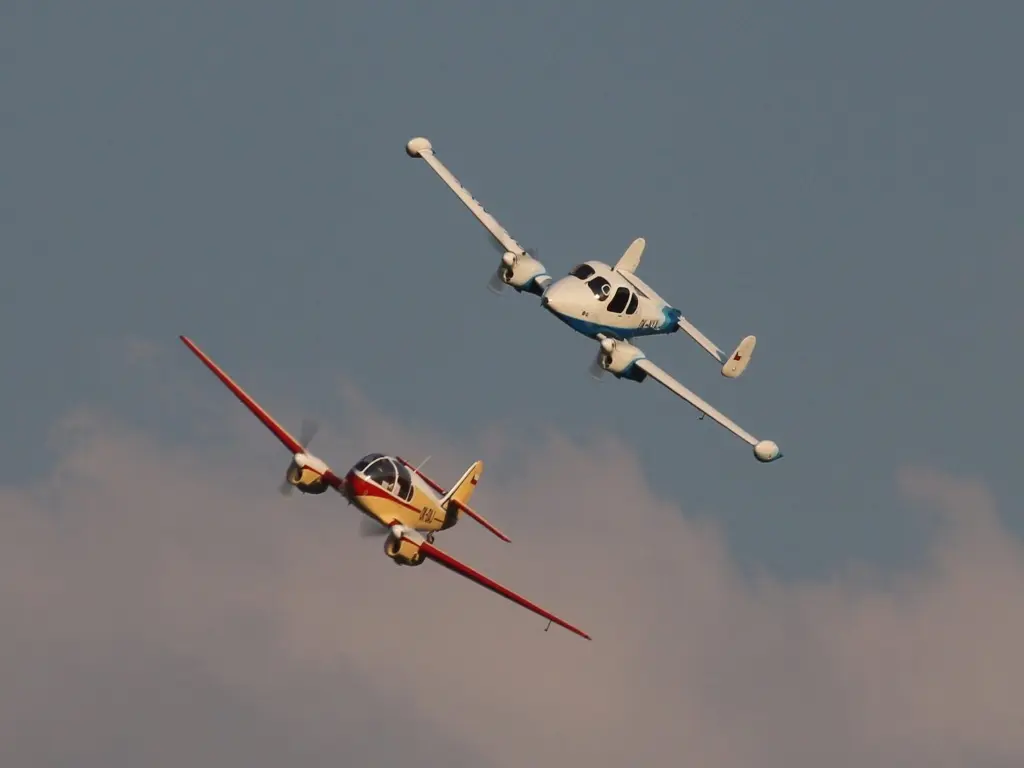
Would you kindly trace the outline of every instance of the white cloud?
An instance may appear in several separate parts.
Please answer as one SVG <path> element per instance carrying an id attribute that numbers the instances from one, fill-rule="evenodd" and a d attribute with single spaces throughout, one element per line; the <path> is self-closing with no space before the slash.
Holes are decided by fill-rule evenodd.
<path id="1" fill-rule="evenodd" d="M 915 470 L 900 477 L 905 494 L 941 514 L 942 524 L 922 566 L 882 580 L 840 576 L 828 582 L 794 585 L 744 578 L 712 523 L 685 518 L 675 503 L 653 495 L 630 449 L 611 441 L 577 447 L 552 434 L 518 447 L 491 433 L 477 441 L 515 466 L 486 471 L 476 504 L 514 539 L 506 545 L 467 521 L 440 538 L 442 547 L 591 632 L 592 644 L 556 628 L 438 567 L 397 568 L 380 552 L 380 539 L 358 539 L 356 513 L 331 496 L 282 500 L 274 491 L 280 477 L 265 474 L 273 442 L 252 419 L 227 452 L 189 453 L 95 416 L 77 416 L 60 464 L 42 485 L 3 489 L 0 523 L 0 606 L 6 627 L 0 635 L 0 740 L 5 766 L 48 764 L 81 754 L 107 766 L 195 762 L 235 765 L 392 764 L 400 754 L 422 765 L 697 765 L 708 768 L 898 765 L 909 768 L 1018 765 L 1024 758 L 1024 676 L 1017 658 L 1024 641 L 1024 552 L 1000 524 L 992 500 L 978 483 Z M 341 467 L 373 449 L 433 457 L 427 468 L 449 483 L 475 456 L 476 448 L 389 421 L 349 391 L 347 412 L 358 414 L 338 437 L 325 428 L 316 449 Z"/>

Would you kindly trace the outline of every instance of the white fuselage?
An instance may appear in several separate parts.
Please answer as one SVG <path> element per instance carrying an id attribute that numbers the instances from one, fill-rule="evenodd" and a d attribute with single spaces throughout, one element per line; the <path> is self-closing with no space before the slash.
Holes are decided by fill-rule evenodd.
<path id="1" fill-rule="evenodd" d="M 541 300 L 542 306 L 576 331 L 590 338 L 599 338 L 599 334 L 619 339 L 672 333 L 678 330 L 680 311 L 670 306 L 633 275 L 627 277 L 600 261 L 588 261 L 576 266 L 567 276 L 551 283 L 544 292 Z"/>

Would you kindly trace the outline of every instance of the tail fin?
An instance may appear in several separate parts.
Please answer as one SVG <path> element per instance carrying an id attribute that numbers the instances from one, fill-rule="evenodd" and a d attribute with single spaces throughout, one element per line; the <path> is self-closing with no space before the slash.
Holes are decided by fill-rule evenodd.
<path id="1" fill-rule="evenodd" d="M 738 378 L 745 370 L 749 364 L 752 355 L 756 345 L 756 336 L 750 335 L 743 339 L 734 352 L 730 359 L 725 362 L 722 368 L 722 375 L 729 378 Z"/>
<path id="2" fill-rule="evenodd" d="M 459 481 L 448 490 L 441 499 L 441 506 L 446 505 L 450 500 L 454 500 L 458 506 L 467 505 L 482 475 L 484 466 L 482 461 L 477 461 L 468 468 Z"/>

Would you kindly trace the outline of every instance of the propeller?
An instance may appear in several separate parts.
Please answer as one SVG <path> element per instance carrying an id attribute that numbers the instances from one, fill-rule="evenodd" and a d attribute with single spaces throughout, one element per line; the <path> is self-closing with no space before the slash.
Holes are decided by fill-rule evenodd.
<path id="1" fill-rule="evenodd" d="M 298 441 L 305 451 L 319 430 L 319 423 L 310 419 L 303 419 L 298 437 Z M 278 492 L 284 497 L 288 497 L 292 494 L 294 487 L 286 477 L 281 483 L 278 488 Z"/>
<path id="2" fill-rule="evenodd" d="M 504 289 L 506 285 L 502 279 L 501 274 L 502 269 L 504 269 L 504 263 L 492 275 L 486 286 L 490 292 L 496 295 L 500 295 Z"/>
<path id="3" fill-rule="evenodd" d="M 501 294 L 507 285 L 502 278 L 502 272 L 506 269 L 510 270 L 514 267 L 516 259 L 516 255 L 508 252 L 504 246 L 492 237 L 488 239 L 490 244 L 501 256 L 501 262 L 498 267 L 492 275 L 487 285 L 488 290 L 496 295 Z M 535 258 L 538 258 L 536 249 L 531 249 L 527 248 L 526 252 Z"/>
<path id="4" fill-rule="evenodd" d="M 604 355 L 612 355 L 615 347 L 615 341 L 610 338 L 606 337 L 601 340 L 598 351 L 590 366 L 589 371 L 592 378 L 599 382 L 603 381 L 606 371 L 601 362 Z"/>
<path id="5" fill-rule="evenodd" d="M 379 522 L 368 517 L 364 516 L 360 518 L 359 527 L 359 535 L 365 538 L 369 538 L 387 535 L 390 529 Z"/>
<path id="6" fill-rule="evenodd" d="M 307 448 L 310 443 L 319 431 L 319 423 L 310 419 L 303 419 L 298 440 L 303 447 Z"/>

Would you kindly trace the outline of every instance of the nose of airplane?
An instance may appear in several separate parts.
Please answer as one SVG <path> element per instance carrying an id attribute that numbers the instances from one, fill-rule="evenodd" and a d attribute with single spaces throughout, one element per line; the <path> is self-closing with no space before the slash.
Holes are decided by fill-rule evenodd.
<path id="1" fill-rule="evenodd" d="M 550 285 L 544 294 L 541 300 L 541 305 L 550 312 L 557 314 L 562 310 L 565 294 L 565 283 L 561 280 Z"/>

